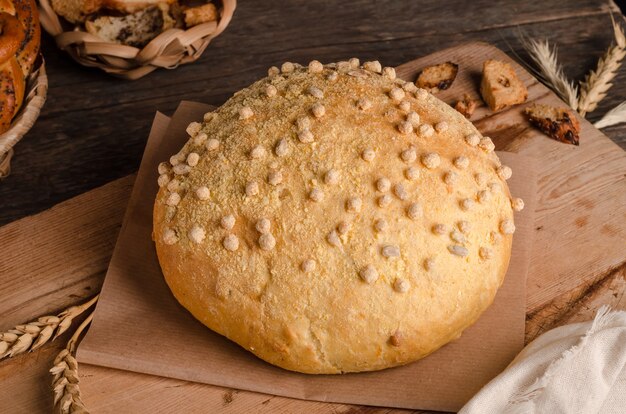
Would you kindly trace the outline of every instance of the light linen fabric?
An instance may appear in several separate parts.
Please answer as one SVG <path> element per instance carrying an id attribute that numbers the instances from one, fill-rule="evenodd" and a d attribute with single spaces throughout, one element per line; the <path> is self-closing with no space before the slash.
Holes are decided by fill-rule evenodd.
<path id="1" fill-rule="evenodd" d="M 608 307 L 601 307 L 593 321 L 562 326 L 546 332 L 528 345 L 501 374 L 490 382 L 461 409 L 460 414 L 498 413 L 509 414 L 545 414 L 626 413 L 626 311 L 610 312 Z"/>

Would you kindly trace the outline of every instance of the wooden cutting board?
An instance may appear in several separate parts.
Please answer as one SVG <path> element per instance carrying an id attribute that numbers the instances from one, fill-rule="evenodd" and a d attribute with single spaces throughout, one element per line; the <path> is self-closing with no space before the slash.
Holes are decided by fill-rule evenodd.
<path id="1" fill-rule="evenodd" d="M 626 153 L 586 121 L 582 121 L 581 145 L 576 147 L 551 140 L 530 126 L 522 116 L 520 106 L 495 114 L 480 106 L 471 119 L 483 133 L 494 138 L 497 149 L 516 152 L 539 160 L 537 205 L 534 241 L 528 278 L 526 340 L 530 340 L 548 329 L 566 323 L 590 318 L 599 305 L 607 304 L 620 309 L 626 308 Z M 133 176 L 118 180 L 60 204 L 43 213 L 14 222 L 0 229 L 0 331 L 42 315 L 55 313 L 66 307 L 83 301 L 98 291 L 113 248 L 133 182 Z M 93 413 L 110 412 L 273 412 L 399 412 L 403 411 L 294 400 L 91 366 L 81 365 L 80 373 L 83 398 Z M 0 362 L 0 402 L 10 411 L 49 412 L 52 403 L 47 372 L 55 355 L 67 339 L 67 335 L 31 354 Z M 466 93 L 477 99 L 482 62 L 489 58 L 511 61 L 503 52 L 485 43 L 471 43 L 448 49 L 407 63 L 398 68 L 399 76 L 412 80 L 423 66 L 450 60 L 460 65 L 459 75 L 451 88 L 437 96 L 451 104 Z M 555 95 L 516 64 L 518 73 L 529 88 L 529 100 L 564 106 Z"/>

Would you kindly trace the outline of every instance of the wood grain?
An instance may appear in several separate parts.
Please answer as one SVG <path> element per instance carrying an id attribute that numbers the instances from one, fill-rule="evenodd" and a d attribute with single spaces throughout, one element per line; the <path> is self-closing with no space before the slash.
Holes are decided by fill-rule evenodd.
<path id="1" fill-rule="evenodd" d="M 229 28 L 213 42 L 199 61 L 172 71 L 160 70 L 136 82 L 120 81 L 93 69 L 81 67 L 59 51 L 48 36 L 44 36 L 42 48 L 47 61 L 50 83 L 49 98 L 35 127 L 16 149 L 12 176 L 0 184 L 0 225 L 42 211 L 62 201 L 134 172 L 138 167 L 152 115 L 157 110 L 170 114 L 182 98 L 219 105 L 235 91 L 249 84 L 265 73 L 268 67 L 286 60 L 305 62 L 315 58 L 325 62 L 334 61 L 355 55 L 365 59 L 378 58 L 387 65 L 396 65 L 450 46 L 473 40 L 488 41 L 506 51 L 510 49 L 524 56 L 518 40 L 519 29 L 535 37 L 546 37 L 559 44 L 559 57 L 571 79 L 581 79 L 612 41 L 608 11 L 620 12 L 610 0 L 588 0 L 525 2 L 510 0 L 494 3 L 487 0 L 474 1 L 470 8 L 458 0 L 442 5 L 440 1 L 405 2 L 358 0 L 347 2 L 293 0 L 273 5 L 263 2 L 241 1 Z M 609 96 L 589 118 L 596 119 L 605 111 L 626 97 L 626 71 L 621 69 Z M 626 125 L 608 129 L 610 135 L 626 149 Z"/>
<path id="2" fill-rule="evenodd" d="M 1 282 L 0 287 L 0 332 L 43 315 L 55 314 L 71 305 L 82 302 L 99 292 L 121 222 L 135 176 L 130 176 L 99 188 L 98 192 L 81 195 L 36 216 L 26 218 L 0 228 L 0 237 L 2 248 L 0 267 Z"/>
<path id="3" fill-rule="evenodd" d="M 553 325 L 545 323 L 544 319 L 532 315 L 558 315 L 559 305 L 554 303 L 554 299 L 567 292 L 566 307 L 587 293 L 591 287 L 605 280 L 609 275 L 626 267 L 626 176 L 626 153 L 586 121 L 581 121 L 581 146 L 577 147 L 557 142 L 537 133 L 516 107 L 494 114 L 483 105 L 477 109 L 471 120 L 484 134 L 493 137 L 497 149 L 515 152 L 538 160 L 538 206 L 535 219 L 535 236 L 529 272 L 527 308 L 530 318 L 527 327 L 527 339 L 531 339 Z M 471 43 L 471 54 L 463 47 L 457 47 L 430 55 L 425 62 L 462 61 L 464 70 L 459 75 L 452 88 L 437 96 L 451 104 L 467 91 L 477 97 L 476 83 L 483 62 L 488 56 L 503 60 L 508 59 L 503 53 L 492 50 L 491 46 Z M 528 100 L 555 105 L 563 105 L 553 93 L 525 72 L 521 78 L 528 87 Z M 398 74 L 407 78 L 414 76 L 424 64 L 424 58 L 398 67 Z"/>
<path id="4" fill-rule="evenodd" d="M 532 130 L 519 115 L 519 109 L 492 114 L 481 106 L 472 119 L 480 128 L 493 136 L 499 147 L 531 155 L 541 160 L 536 236 L 529 275 L 527 317 L 527 341 L 553 326 L 573 321 L 588 319 L 601 304 L 608 303 L 619 309 L 626 308 L 624 293 L 626 285 L 623 245 L 626 230 L 623 225 L 625 198 L 626 154 L 595 129 L 584 123 L 581 147 L 577 148 L 553 141 Z M 37 301 L 39 296 L 53 297 L 59 274 L 73 275 L 66 280 L 83 280 L 94 289 L 98 288 L 117 233 L 133 180 L 130 176 L 71 200 L 37 216 L 21 220 L 0 229 L 0 241 L 12 240 L 8 253 L 12 257 L 11 276 L 0 278 L 0 297 L 9 296 L 4 308 L 8 314 L 20 304 Z M 81 369 L 82 386 L 86 403 L 98 412 L 141 411 L 147 406 L 165 409 L 184 406 L 191 412 L 201 412 L 204 408 L 229 412 L 296 412 L 311 410 L 318 412 L 403 412 L 396 410 L 308 402 L 204 385 L 84 365 Z M 450 59 L 461 62 L 463 69 L 453 87 L 439 96 L 450 103 L 465 90 L 475 94 L 475 77 L 485 57 L 508 58 L 486 44 L 472 44 L 443 51 L 397 68 L 400 76 L 411 77 L 426 64 Z M 42 363 L 34 364 L 23 356 L 5 366 L 20 365 L 28 374 L 16 379 L 9 378 L 11 395 L 32 390 L 35 384 L 47 383 L 46 370 L 53 355 L 47 346 L 36 353 Z M 20 297 L 10 296 L 22 270 L 33 273 L 30 261 L 47 265 L 39 267 L 46 276 L 40 281 L 28 278 L 22 285 Z M 526 73 L 523 78 L 529 87 L 529 98 L 554 102 L 555 97 Z M 41 393 L 39 397 L 25 402 L 35 412 L 49 401 L 49 394 Z M 194 395 L 208 395 L 215 405 L 210 407 L 193 405 Z M 563 247 L 571 251 L 577 260 L 559 253 Z M 76 259 L 65 262 L 57 257 L 67 253 Z M 70 288 L 66 293 L 66 304 L 77 300 L 67 294 L 76 291 Z M 29 255 L 25 255 L 18 245 L 30 245 Z M 82 279 L 84 273 L 93 274 L 92 278 Z M 82 233 L 79 245 L 74 234 Z M 16 314 L 12 318 L 19 321 L 22 315 Z M 611 230 L 597 232 L 599 227 Z M 105 240 L 99 248 L 97 240 Z M 48 284 L 48 271 L 52 275 Z M 74 250 L 82 253 L 73 256 Z"/>

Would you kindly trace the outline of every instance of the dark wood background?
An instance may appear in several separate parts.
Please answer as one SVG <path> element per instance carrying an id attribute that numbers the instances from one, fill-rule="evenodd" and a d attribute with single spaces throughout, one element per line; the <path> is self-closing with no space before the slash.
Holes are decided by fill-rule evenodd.
<path id="1" fill-rule="evenodd" d="M 266 74 L 267 68 L 287 60 L 305 63 L 313 59 L 329 62 L 356 56 L 362 59 L 378 59 L 385 65 L 393 66 L 440 49 L 472 40 L 490 42 L 511 54 L 525 55 L 518 39 L 520 32 L 539 38 L 547 38 L 559 47 L 559 58 L 571 78 L 579 81 L 613 40 L 609 12 L 613 11 L 621 19 L 618 8 L 612 1 L 598 0 L 492 1 L 488 0 L 462 1 L 316 1 L 312 0 L 270 1 L 242 0 L 227 30 L 212 43 L 198 62 L 172 70 L 159 70 L 137 81 L 124 81 L 74 63 L 65 53 L 57 49 L 52 39 L 44 34 L 42 48 L 47 64 L 50 85 L 47 102 L 36 125 L 16 147 L 11 176 L 0 183 L 0 225 L 46 209 L 64 200 L 136 171 L 155 110 L 170 114 L 182 99 L 199 101 L 219 105 L 234 92 Z M 589 117 L 593 122 L 607 110 L 626 98 L 626 70 L 622 69 L 607 99 Z M 626 125 L 606 129 L 604 133 L 626 149 Z"/>

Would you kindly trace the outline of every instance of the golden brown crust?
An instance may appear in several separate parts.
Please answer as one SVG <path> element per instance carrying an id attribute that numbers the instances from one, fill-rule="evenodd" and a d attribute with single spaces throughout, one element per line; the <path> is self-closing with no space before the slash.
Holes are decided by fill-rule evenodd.
<path id="1" fill-rule="evenodd" d="M 88 16 L 94 14 L 104 7 L 103 0 L 51 0 L 51 5 L 56 14 L 62 17 L 69 22 L 75 24 L 81 24 L 85 22 Z"/>
<path id="2" fill-rule="evenodd" d="M 39 52 L 40 40 L 40 31 L 37 7 L 33 0 L 0 0 L 0 134 L 9 129 L 11 122 L 21 107 L 25 93 L 26 81 L 32 69 Z"/>
<path id="3" fill-rule="evenodd" d="M 480 90 L 482 97 L 492 111 L 499 111 L 516 104 L 522 103 L 526 101 L 528 93 L 526 88 L 522 81 L 518 78 L 514 69 L 509 63 L 495 60 L 488 60 L 483 63 L 483 72 Z"/>
<path id="4" fill-rule="evenodd" d="M 441 64 L 429 66 L 423 69 L 418 76 L 416 82 L 417 86 L 426 89 L 434 94 L 439 91 L 448 89 L 454 81 L 458 72 L 458 65 L 452 62 L 446 62 Z"/>
<path id="5" fill-rule="evenodd" d="M 25 29 L 25 38 L 21 46 L 16 55 L 18 62 L 21 66 L 24 78 L 26 79 L 33 69 L 35 62 L 39 55 L 41 35 L 37 5 L 35 0 L 14 0 L 15 14 L 22 23 Z"/>
<path id="6" fill-rule="evenodd" d="M 86 22 L 89 17 L 96 18 L 101 16 L 92 16 L 102 11 L 112 11 L 124 14 L 130 14 L 138 12 L 150 7 L 161 7 L 171 5 L 177 2 L 177 0 L 51 0 L 51 4 L 55 12 L 73 24 L 81 24 Z"/>
<path id="7" fill-rule="evenodd" d="M 205 325 L 271 363 L 287 369 L 308 373 L 335 373 L 383 369 L 417 360 L 459 336 L 491 303 L 508 267 L 513 227 L 510 195 L 505 181 L 511 170 L 499 163 L 490 140 L 480 136 L 475 127 L 452 108 L 415 86 L 395 78 L 395 72 L 371 61 L 360 67 L 358 60 L 325 66 L 313 61 L 308 69 L 288 63 L 270 70 L 270 76 L 237 93 L 201 124 L 191 124 L 188 131 L 192 137 L 179 153 L 160 166 L 159 190 L 154 207 L 154 240 L 165 279 L 177 300 Z"/>
<path id="8" fill-rule="evenodd" d="M 184 15 L 185 27 L 191 27 L 200 24 L 208 22 L 215 21 L 218 19 L 218 14 L 217 9 L 213 3 L 208 3 L 200 6 L 192 7 L 188 8 L 183 11 Z"/>
<path id="9" fill-rule="evenodd" d="M 0 65 L 6 63 L 12 58 L 14 58 L 25 38 L 25 32 L 23 27 L 19 20 L 15 16 L 5 12 L 0 12 Z"/>
<path id="10" fill-rule="evenodd" d="M 579 138 L 580 126 L 575 114 L 571 111 L 565 108 L 556 108 L 548 105 L 534 104 L 524 110 L 531 123 L 539 128 L 543 132 L 549 136 L 559 141 L 575 145 L 579 145 Z"/>
<path id="11" fill-rule="evenodd" d="M 25 86 L 21 68 L 13 56 L 8 62 L 0 66 L 0 134 L 4 132 L 10 128 L 12 119 L 19 109 L 23 99 Z"/>
<path id="12" fill-rule="evenodd" d="M 148 7 L 157 6 L 160 4 L 172 4 L 177 2 L 177 0 L 102 0 L 102 7 L 107 9 L 116 10 L 123 13 L 134 13 L 138 11 L 142 10 Z"/>

